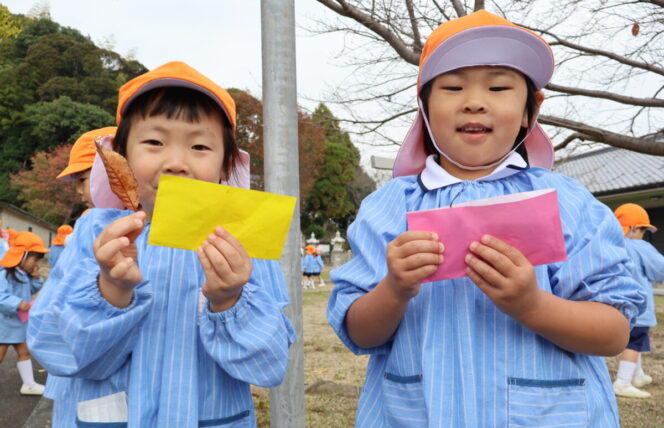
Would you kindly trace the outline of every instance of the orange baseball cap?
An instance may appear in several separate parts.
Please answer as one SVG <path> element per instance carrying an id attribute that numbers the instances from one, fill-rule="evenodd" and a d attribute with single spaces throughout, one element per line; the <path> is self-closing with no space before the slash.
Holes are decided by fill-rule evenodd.
<path id="1" fill-rule="evenodd" d="M 72 147 L 69 158 L 68 166 L 55 178 L 60 179 L 73 179 L 72 175 L 79 172 L 84 171 L 91 168 L 96 154 L 95 143 L 97 139 L 109 135 L 114 135 L 118 127 L 104 127 L 106 128 L 96 129 L 85 133 L 79 137 Z"/>
<path id="2" fill-rule="evenodd" d="M 628 233 L 629 227 L 643 227 L 647 229 L 651 232 L 656 232 L 657 228 L 650 223 L 649 215 L 645 209 L 638 205 L 633 203 L 628 203 L 620 206 L 613 212 L 621 224 L 624 233 Z"/>
<path id="3" fill-rule="evenodd" d="M 55 238 L 53 238 L 52 244 L 55 245 L 60 245 L 60 246 L 64 245 L 65 239 L 66 236 L 71 234 L 73 232 L 73 228 L 71 226 L 67 225 L 61 225 L 57 230 L 57 234 Z"/>
<path id="4" fill-rule="evenodd" d="M 424 146 L 423 127 L 425 120 L 419 96 L 421 88 L 441 74 L 465 67 L 482 66 L 497 66 L 508 67 L 519 71 L 530 78 L 537 89 L 543 88 L 551 78 L 554 68 L 554 60 L 552 50 L 545 40 L 530 30 L 517 26 L 505 19 L 483 10 L 443 23 L 430 34 L 420 56 L 417 90 L 419 107 L 416 117 L 401 146 L 394 163 L 393 170 L 394 177 L 421 173 L 424 168 L 427 156 Z M 530 131 L 524 142 L 530 165 L 551 169 L 554 157 L 553 144 L 535 118 L 531 118 Z"/>
<path id="5" fill-rule="evenodd" d="M 8 268 L 18 266 L 21 262 L 26 252 L 47 253 L 51 251 L 45 247 L 43 241 L 35 233 L 24 231 L 17 234 L 13 242 L 13 244 L 0 261 L 0 266 Z"/>
<path id="6" fill-rule="evenodd" d="M 183 62 L 174 61 L 165 64 L 135 78 L 126 83 L 120 88 L 116 120 L 119 125 L 127 108 L 136 97 L 150 90 L 163 87 L 183 87 L 198 91 L 212 98 L 220 107 L 230 122 L 234 133 L 236 126 L 236 111 L 235 102 L 227 91 L 193 68 Z"/>
<path id="7" fill-rule="evenodd" d="M 309 245 L 305 246 L 306 255 L 311 255 L 316 254 L 317 250 L 316 249 L 313 245 Z"/>

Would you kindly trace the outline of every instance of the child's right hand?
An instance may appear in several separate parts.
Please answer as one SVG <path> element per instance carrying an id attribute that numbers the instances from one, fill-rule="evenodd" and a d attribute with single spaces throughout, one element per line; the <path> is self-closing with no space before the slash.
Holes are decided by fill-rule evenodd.
<path id="1" fill-rule="evenodd" d="M 443 255 L 444 247 L 435 233 L 423 231 L 407 231 L 395 238 L 387 247 L 387 255 L 388 273 L 385 279 L 387 284 L 394 293 L 405 299 L 410 299 L 418 294 L 422 280 L 435 272 L 444 259 Z"/>
<path id="2" fill-rule="evenodd" d="M 31 307 L 29 303 L 24 301 L 22 301 L 18 306 L 18 310 L 23 311 L 29 311 L 30 307 Z"/>
<path id="3" fill-rule="evenodd" d="M 100 288 L 108 286 L 124 290 L 131 290 L 141 282 L 142 276 L 137 264 L 137 250 L 134 240 L 142 230 L 145 224 L 146 213 L 141 211 L 119 219 L 108 225 L 94 242 L 93 249 L 96 259 L 100 267 Z"/>

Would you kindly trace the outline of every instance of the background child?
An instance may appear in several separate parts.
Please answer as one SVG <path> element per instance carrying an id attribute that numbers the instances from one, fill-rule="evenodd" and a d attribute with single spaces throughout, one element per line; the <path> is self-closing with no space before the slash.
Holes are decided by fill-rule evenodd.
<path id="1" fill-rule="evenodd" d="M 3 315 L 0 319 L 0 362 L 2 362 L 11 343 L 18 355 L 17 366 L 22 382 L 20 393 L 24 395 L 42 395 L 44 386 L 35 382 L 30 354 L 26 343 L 26 323 L 20 320 L 18 316 L 18 311 L 30 311 L 31 296 L 42 288 L 43 282 L 39 275 L 38 261 L 50 250 L 45 248 L 42 240 L 36 235 L 30 232 L 19 232 L 13 241 L 12 246 L 4 255 L 0 262 L 0 311 Z"/>
<path id="2" fill-rule="evenodd" d="M 419 111 L 394 163 L 394 179 L 365 199 L 347 235 L 355 258 L 331 274 L 335 286 L 328 305 L 328 319 L 340 338 L 354 353 L 371 355 L 357 413 L 357 427 L 405 427 L 568 426 L 617 427 L 619 423 L 616 403 L 604 359 L 593 355 L 616 355 L 627 342 L 629 328 L 644 305 L 644 297 L 629 272 L 620 227 L 611 212 L 576 181 L 547 170 L 552 166 L 553 147 L 536 120 L 543 89 L 553 73 L 553 55 L 547 43 L 535 34 L 487 12 L 481 11 L 440 25 L 429 37 L 421 55 L 418 85 Z M 445 264 L 445 239 L 425 231 L 407 231 L 406 212 L 433 209 L 473 200 L 546 188 L 557 190 L 568 261 L 533 267 L 518 249 L 488 235 L 479 236 L 466 252 L 467 277 L 421 285 L 423 280 Z"/>
<path id="3" fill-rule="evenodd" d="M 9 244 L 8 242 L 9 236 L 8 232 L 4 229 L 2 228 L 3 224 L 3 220 L 0 220 L 0 258 L 4 256 L 4 254 L 9 248 Z"/>
<path id="4" fill-rule="evenodd" d="M 71 148 L 68 166 L 55 178 L 67 180 L 76 180 L 76 186 L 77 192 L 81 197 L 82 202 L 89 208 L 95 207 L 94 206 L 90 192 L 90 173 L 96 153 L 95 142 L 98 138 L 115 134 L 117 127 L 106 127 L 87 132 L 80 136 Z"/>
<path id="5" fill-rule="evenodd" d="M 120 89 L 117 119 L 119 124 L 113 149 L 126 156 L 139 185 L 139 196 L 143 211 L 135 212 L 111 209 L 93 209 L 77 222 L 73 238 L 55 269 L 60 278 L 57 284 L 49 282 L 35 304 L 28 329 L 30 349 L 49 371 L 59 376 L 73 376 L 67 397 L 55 398 L 54 427 L 74 425 L 76 419 L 91 422 L 126 422 L 133 427 L 183 427 L 231 424 L 256 425 L 249 383 L 270 387 L 281 383 L 288 361 L 288 347 L 295 335 L 282 309 L 287 303 L 283 278 L 277 261 L 250 259 L 240 243 L 224 230 L 217 227 L 197 252 L 147 245 L 147 240 L 159 176 L 166 173 L 212 182 L 229 181 L 238 169 L 246 168 L 248 161 L 240 156 L 235 141 L 235 107 L 229 93 L 184 63 L 171 62 L 128 82 Z M 99 417 L 99 406 L 113 405 L 112 417 Z M 76 416 L 70 413 L 70 401 L 76 401 Z"/>
<path id="6" fill-rule="evenodd" d="M 305 248 L 305 255 L 302 260 L 301 267 L 303 274 L 303 289 L 310 288 L 315 289 L 316 287 L 314 280 L 314 276 L 320 278 L 321 271 L 323 267 L 323 263 L 322 258 L 318 255 L 317 250 L 313 245 L 307 245 Z"/>
<path id="7" fill-rule="evenodd" d="M 57 230 L 57 235 L 53 239 L 48 256 L 48 261 L 51 267 L 55 266 L 55 264 L 64 248 L 65 244 L 65 238 L 73 232 L 73 228 L 68 225 L 61 225 Z"/>
<path id="8" fill-rule="evenodd" d="M 641 353 L 650 351 L 649 330 L 657 324 L 655 312 L 653 288 L 651 281 L 659 282 L 664 281 L 664 257 L 654 246 L 643 240 L 646 229 L 655 233 L 658 229 L 650 224 L 648 213 L 640 205 L 630 203 L 619 206 L 614 213 L 622 227 L 626 240 L 625 244 L 633 264 L 632 273 L 637 282 L 643 287 L 647 297 L 647 309 L 637 319 L 635 325 L 632 329 L 627 347 L 619 356 L 619 364 L 616 379 L 613 384 L 616 395 L 637 398 L 650 398 L 650 393 L 638 389 L 652 382 L 652 377 L 644 373 L 641 363 Z"/>

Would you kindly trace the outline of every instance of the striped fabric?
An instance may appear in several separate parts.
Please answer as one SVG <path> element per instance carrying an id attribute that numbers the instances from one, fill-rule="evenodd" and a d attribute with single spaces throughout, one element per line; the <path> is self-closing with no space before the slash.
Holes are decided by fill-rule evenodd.
<path id="1" fill-rule="evenodd" d="M 456 203 L 545 188 L 557 188 L 568 261 L 535 267 L 540 288 L 567 299 L 602 302 L 616 307 L 633 323 L 645 306 L 645 297 L 629 273 L 621 229 L 611 211 L 593 198 L 587 190 L 570 178 L 539 168 L 531 168 L 497 180 L 465 181 L 430 190 L 425 189 L 419 177 L 411 176 L 394 179 L 365 199 L 355 221 L 349 229 L 348 238 L 355 257 L 348 263 L 332 272 L 331 279 L 336 284 L 329 301 L 328 320 L 341 339 L 354 353 L 371 355 L 357 413 L 357 427 L 595 427 L 618 427 L 618 412 L 604 358 L 570 353 L 525 328 L 503 313 L 467 278 L 423 284 L 418 295 L 412 299 L 395 335 L 385 344 L 369 349 L 357 347 L 349 337 L 344 324 L 345 314 L 354 301 L 371 290 L 387 274 L 386 245 L 407 229 L 406 212 L 449 206 L 452 199 Z"/>
<path id="2" fill-rule="evenodd" d="M 664 282 L 664 257 L 652 244 L 640 239 L 632 239 L 626 238 L 626 247 L 632 262 L 632 273 L 637 282 L 642 286 L 647 298 L 647 309 L 638 318 L 635 325 L 641 327 L 653 327 L 657 325 L 652 282 Z"/>
<path id="3" fill-rule="evenodd" d="M 303 273 L 320 273 L 324 265 L 321 257 L 320 256 L 308 254 L 304 256 L 304 257 L 301 261 L 301 268 Z"/>
<path id="4" fill-rule="evenodd" d="M 92 241 L 111 222 L 131 212 L 127 211 L 94 209 L 78 222 L 75 234 L 32 309 L 28 330 L 28 343 L 34 355 L 51 374 L 70 377 L 67 381 L 57 381 L 60 389 L 52 392 L 55 397 L 54 428 L 75 426 L 73 406 L 77 403 L 121 392 L 128 396 L 128 428 L 217 426 L 224 420 L 224 426 L 253 427 L 255 422 L 249 383 L 271 388 L 282 381 L 288 361 L 288 347 L 294 340 L 294 331 L 281 309 L 288 303 L 284 281 L 277 262 L 254 259 L 252 277 L 244 287 L 240 299 L 230 310 L 213 314 L 199 291 L 205 277 L 195 252 L 148 245 L 149 223 L 137 239 L 139 262 L 144 281 L 136 287 L 132 303 L 125 309 L 115 308 L 102 298 L 97 287 L 98 268 L 91 250 Z"/>
<path id="5" fill-rule="evenodd" d="M 19 319 L 18 314 L 18 307 L 21 302 L 29 302 L 33 299 L 31 296 L 42 288 L 44 284 L 42 278 L 34 279 L 19 267 L 15 270 L 18 281 L 9 276 L 7 272 L 4 268 L 0 267 L 0 344 L 16 344 L 26 342 L 26 324 Z"/>

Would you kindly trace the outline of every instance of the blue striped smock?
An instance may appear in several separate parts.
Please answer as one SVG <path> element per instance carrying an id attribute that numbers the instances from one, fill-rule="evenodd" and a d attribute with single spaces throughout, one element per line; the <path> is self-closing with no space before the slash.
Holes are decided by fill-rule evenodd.
<path id="1" fill-rule="evenodd" d="M 51 267 L 55 266 L 55 265 L 58 260 L 64 249 L 64 245 L 52 245 L 49 249 L 50 249 L 50 251 L 47 255 L 48 262 Z"/>
<path id="2" fill-rule="evenodd" d="M 20 268 L 15 270 L 18 281 L 9 276 L 6 269 L 0 267 L 0 344 L 18 344 L 26 341 L 26 324 L 19 319 L 18 314 L 18 307 L 21 302 L 30 302 L 32 299 L 32 295 L 41 289 L 44 281 L 40 278 L 35 279 Z"/>
<path id="3" fill-rule="evenodd" d="M 647 309 L 637 319 L 635 326 L 642 327 L 653 327 L 657 325 L 657 321 L 655 311 L 653 288 L 651 281 L 660 282 L 664 282 L 664 256 L 651 244 L 643 240 L 626 238 L 626 247 L 632 262 L 632 273 L 637 282 L 642 286 L 647 297 Z"/>
<path id="4" fill-rule="evenodd" d="M 557 188 L 568 261 L 535 267 L 540 288 L 566 299 L 603 302 L 617 308 L 633 323 L 645 306 L 645 297 L 629 273 L 621 228 L 611 212 L 575 180 L 541 168 L 528 168 L 504 177 L 490 180 L 461 181 L 430 190 L 423 184 L 421 175 L 395 178 L 365 199 L 347 235 L 355 258 L 331 273 L 335 285 L 328 304 L 328 320 L 343 342 L 356 354 L 371 354 L 357 412 L 356 427 L 468 428 L 499 427 L 619 427 L 618 410 L 604 358 L 570 353 L 524 327 L 500 311 L 469 278 L 463 278 L 423 284 L 418 295 L 411 300 L 398 328 L 391 340 L 380 346 L 368 349 L 356 346 L 348 335 L 344 322 L 346 312 L 354 301 L 368 292 L 387 274 L 386 245 L 407 229 L 406 212 L 450 206 L 452 200 L 457 203 L 520 192 L 550 188 Z"/>
<path id="5" fill-rule="evenodd" d="M 220 313 L 211 313 L 199 289 L 206 279 L 195 252 L 148 245 L 149 223 L 137 239 L 139 265 L 144 281 L 136 287 L 133 300 L 128 308 L 120 309 L 109 304 L 100 294 L 97 286 L 98 266 L 92 252 L 92 243 L 106 226 L 131 211 L 93 209 L 78 222 L 71 244 L 67 245 L 52 277 L 47 282 L 32 311 L 28 329 L 28 343 L 31 351 L 50 374 L 70 377 L 68 382 L 58 381 L 59 390 L 51 391 L 55 398 L 54 428 L 76 426 L 73 419 L 75 403 L 123 392 L 127 395 L 129 428 L 218 426 L 231 427 L 254 427 L 255 419 L 249 383 L 269 388 L 282 382 L 288 361 L 288 347 L 294 340 L 294 331 L 281 309 L 288 303 L 284 281 L 277 261 L 254 259 L 251 280 L 244 286 L 240 299 L 231 309 Z"/>
<path id="6" fill-rule="evenodd" d="M 324 265 L 321 257 L 316 255 L 306 254 L 301 262 L 301 268 L 303 273 L 320 273 Z"/>

